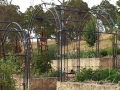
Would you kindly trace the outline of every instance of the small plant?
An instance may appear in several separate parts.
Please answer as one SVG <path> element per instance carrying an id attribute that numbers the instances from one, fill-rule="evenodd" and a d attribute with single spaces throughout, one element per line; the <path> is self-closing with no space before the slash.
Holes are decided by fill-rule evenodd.
<path id="1" fill-rule="evenodd" d="M 58 77 L 58 71 L 56 70 L 50 70 L 50 71 L 43 74 L 42 77 Z"/>
<path id="2" fill-rule="evenodd" d="M 101 80 L 97 82 L 99 83 L 97 84 L 103 84 L 103 81 Z"/>
<path id="3" fill-rule="evenodd" d="M 57 51 L 56 50 L 56 46 L 54 45 L 49 45 L 48 48 L 49 59 L 51 60 L 55 60 L 56 59 L 56 55 Z"/>
<path id="4" fill-rule="evenodd" d="M 101 51 L 100 49 L 100 56 L 103 57 L 108 55 L 107 50 L 106 49 L 102 49 Z"/>
<path id="5" fill-rule="evenodd" d="M 75 56 L 73 52 L 69 52 L 67 55 L 68 60 L 69 59 L 71 59 L 75 58 Z"/>
<path id="6" fill-rule="evenodd" d="M 88 51 L 84 53 L 83 58 L 91 58 L 95 57 L 95 52 L 93 51 Z"/>

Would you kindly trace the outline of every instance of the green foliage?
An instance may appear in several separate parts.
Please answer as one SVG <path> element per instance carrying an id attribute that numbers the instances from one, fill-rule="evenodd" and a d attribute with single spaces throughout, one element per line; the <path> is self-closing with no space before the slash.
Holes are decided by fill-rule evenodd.
<path id="1" fill-rule="evenodd" d="M 80 58 L 94 58 L 95 56 L 95 51 L 91 50 L 85 52 L 84 51 L 80 51 Z M 100 57 L 109 56 L 111 56 L 113 52 L 112 49 L 113 48 L 108 48 L 110 49 L 101 49 L 100 52 Z M 117 48 L 117 53 L 119 56 L 120 52 L 120 48 Z M 71 53 L 71 57 L 69 55 L 69 59 L 70 58 L 73 57 Z"/>
<path id="2" fill-rule="evenodd" d="M 109 12 L 109 14 L 115 23 L 116 19 L 117 16 L 116 15 L 117 10 L 116 6 L 115 6 L 108 1 L 110 0 L 101 0 L 103 1 L 99 4 L 103 7 L 101 8 L 105 8 L 104 9 L 108 14 Z M 109 9 L 109 7 L 110 7 L 110 8 Z"/>
<path id="3" fill-rule="evenodd" d="M 109 81 L 113 83 L 118 83 L 120 80 L 120 72 L 118 70 L 114 69 L 107 69 L 103 70 L 99 69 L 96 70 L 88 69 L 83 68 L 81 71 L 76 72 L 76 74 L 75 81 L 79 81 L 84 82 L 82 81 L 89 80 L 98 81 L 99 84 L 102 84 L 101 80 L 102 81 Z"/>
<path id="4" fill-rule="evenodd" d="M 118 13 L 117 18 L 117 20 L 116 21 L 118 25 L 118 29 L 120 29 L 120 15 Z M 118 30 L 118 40 L 120 40 L 120 32 Z"/>
<path id="5" fill-rule="evenodd" d="M 84 58 L 91 58 L 95 57 L 95 52 L 90 50 L 86 52 L 84 52 L 83 57 Z"/>
<path id="6" fill-rule="evenodd" d="M 58 77 L 58 71 L 54 70 L 50 70 L 49 72 L 42 74 L 42 77 Z"/>
<path id="7" fill-rule="evenodd" d="M 106 49 L 102 49 L 101 51 L 100 49 L 100 56 L 103 57 L 108 55 L 107 50 Z"/>
<path id="8" fill-rule="evenodd" d="M 97 82 L 99 83 L 97 84 L 103 84 L 103 81 L 101 80 Z"/>
<path id="9" fill-rule="evenodd" d="M 94 71 L 93 72 L 92 80 L 97 81 L 103 80 L 107 78 L 109 75 L 109 70 L 108 69 L 104 70 L 98 69 Z"/>
<path id="10" fill-rule="evenodd" d="M 68 59 L 72 59 L 76 56 L 72 53 L 69 53 L 67 56 Z"/>
<path id="11" fill-rule="evenodd" d="M 75 81 L 82 81 L 82 82 L 86 80 L 90 80 L 91 79 L 93 70 L 92 69 L 88 69 L 84 68 L 80 71 L 76 72 L 76 76 Z"/>
<path id="12" fill-rule="evenodd" d="M 32 61 L 31 68 L 31 77 L 38 77 L 42 74 L 48 72 L 51 68 L 51 63 L 52 63 L 49 57 L 49 53 L 48 55 L 49 52 L 42 52 L 44 53 L 40 52 L 39 54 L 39 56 L 35 50 L 34 54 L 33 63 Z"/>
<path id="13" fill-rule="evenodd" d="M 112 48 L 111 48 L 107 50 L 107 54 L 110 55 L 112 55 Z"/>
<path id="14" fill-rule="evenodd" d="M 85 32 L 83 32 L 83 35 L 84 39 L 88 45 L 90 47 L 94 46 L 94 44 L 96 41 L 96 35 L 95 31 L 96 29 L 95 20 L 92 19 L 88 21 L 85 25 L 83 29 Z"/>
<path id="15" fill-rule="evenodd" d="M 101 8 L 103 11 L 105 11 L 105 12 L 102 12 L 104 15 L 100 15 L 99 18 L 103 23 L 110 24 L 110 22 L 112 22 L 108 17 L 106 17 L 107 14 L 109 14 L 112 19 L 115 22 L 117 17 L 117 14 L 116 14 L 118 10 L 117 9 L 116 6 L 110 3 L 109 0 L 102 0 L 100 4 L 96 6 L 95 5 L 92 7 L 92 9 L 98 9 L 98 8 Z M 94 14 L 96 13 L 96 14 L 99 12 L 97 10 L 94 10 Z M 105 28 L 108 27 L 108 25 L 104 25 Z M 113 28 L 112 31 L 113 31 Z M 105 13 L 105 12 L 107 12 Z M 108 13 L 106 14 L 106 13 Z M 103 17 L 104 16 L 104 17 Z M 107 19 L 107 20 L 106 20 Z"/>
<path id="16" fill-rule="evenodd" d="M 120 48 L 117 48 L 117 54 L 120 54 Z"/>
<path id="17" fill-rule="evenodd" d="M 120 80 L 120 71 L 119 73 L 116 69 L 112 69 L 110 72 L 110 75 L 105 79 L 108 80 L 114 83 L 118 83 Z"/>
<path id="18" fill-rule="evenodd" d="M 51 66 L 52 60 L 56 60 L 56 52 L 57 54 L 56 50 L 56 46 L 54 45 L 49 45 L 48 48 L 48 52 L 45 52 L 41 53 L 40 51 L 39 56 L 36 48 L 33 53 L 34 53 L 33 61 L 31 65 L 31 76 L 34 77 L 38 77 L 44 73 L 47 73 L 50 69 L 51 71 Z"/>
<path id="19" fill-rule="evenodd" d="M 9 90 L 7 89 L 12 90 L 16 90 L 16 84 L 14 79 L 12 78 L 12 74 L 17 74 L 18 73 L 17 70 L 18 66 L 17 65 L 12 58 L 13 57 L 8 57 L 7 56 L 6 61 L 3 59 L 0 60 L 0 75 L 1 81 L 0 79 L 0 84 L 1 86 L 2 84 L 3 90 Z"/>
<path id="20" fill-rule="evenodd" d="M 116 4 L 120 7 L 120 0 L 119 0 L 115 2 L 117 3 Z"/>
<path id="21" fill-rule="evenodd" d="M 48 50 L 49 58 L 51 60 L 55 60 L 56 59 L 56 55 L 57 51 L 56 50 L 56 46 L 54 45 L 49 45 L 48 48 L 49 52 Z"/>
<path id="22" fill-rule="evenodd" d="M 38 60 L 36 62 L 36 68 L 39 73 L 39 74 L 44 73 L 48 70 L 46 69 L 51 69 L 51 64 L 50 63 L 49 56 L 46 56 L 42 53 L 41 52 L 38 58 L 37 57 Z M 49 61 L 46 61 L 47 60 Z"/>
<path id="23" fill-rule="evenodd" d="M 85 52 L 84 51 L 80 51 L 80 55 L 78 55 L 79 57 L 78 58 L 94 58 L 95 56 L 95 51 L 91 50 L 93 51 L 90 50 Z M 67 54 L 67 58 L 70 59 L 77 58 L 77 55 L 76 53 L 71 52 Z"/>
<path id="24" fill-rule="evenodd" d="M 112 55 L 113 53 L 113 52 L 112 48 L 108 48 L 110 49 L 104 49 L 100 50 L 100 55 L 101 57 L 108 56 Z M 120 48 L 117 48 L 117 54 L 120 54 Z"/>

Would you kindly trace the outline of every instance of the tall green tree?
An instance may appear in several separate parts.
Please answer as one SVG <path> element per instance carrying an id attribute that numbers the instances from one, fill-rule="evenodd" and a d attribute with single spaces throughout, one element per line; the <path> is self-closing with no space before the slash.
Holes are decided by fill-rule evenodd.
<path id="1" fill-rule="evenodd" d="M 29 24 L 32 17 L 33 11 L 34 11 L 34 7 L 33 6 L 29 6 L 25 12 L 23 13 L 22 14 L 23 20 L 24 20 L 22 24 L 23 24 L 23 29 L 27 29 Z"/>
<path id="2" fill-rule="evenodd" d="M 96 30 L 96 26 L 95 21 L 96 20 L 92 19 L 88 21 L 85 25 L 83 29 L 83 37 L 86 42 L 87 43 L 89 47 L 93 47 L 95 43 L 97 38 L 96 37 L 96 32 L 95 34 Z"/>

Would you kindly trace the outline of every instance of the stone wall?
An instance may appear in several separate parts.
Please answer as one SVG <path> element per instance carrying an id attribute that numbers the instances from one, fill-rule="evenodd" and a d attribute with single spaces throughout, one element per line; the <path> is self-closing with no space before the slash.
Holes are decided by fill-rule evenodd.
<path id="1" fill-rule="evenodd" d="M 74 70 L 77 70 L 78 66 L 80 66 L 80 68 L 92 68 L 94 70 L 98 68 L 104 69 L 108 68 L 112 68 L 112 58 L 81 58 L 80 60 L 78 59 L 67 59 L 69 60 L 65 59 L 67 60 L 62 60 L 62 69 L 67 71 L 67 69 L 69 73 L 72 69 Z M 56 71 L 58 67 L 58 60 L 53 60 L 52 66 Z M 118 68 L 120 68 L 120 64 L 118 61 Z"/>
<path id="2" fill-rule="evenodd" d="M 96 84 L 86 83 L 72 82 L 57 82 L 57 89 L 55 90 L 120 90 L 120 86 L 118 85 L 107 84 L 105 85 Z"/>
<path id="3" fill-rule="evenodd" d="M 54 77 L 52 78 L 33 78 L 29 80 L 29 84 L 30 90 L 56 90 L 56 84 L 58 80 L 59 79 Z"/>

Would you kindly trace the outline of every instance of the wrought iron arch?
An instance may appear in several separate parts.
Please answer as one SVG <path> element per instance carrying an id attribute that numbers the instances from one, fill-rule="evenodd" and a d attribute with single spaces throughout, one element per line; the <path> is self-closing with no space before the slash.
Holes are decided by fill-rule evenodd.
<path id="1" fill-rule="evenodd" d="M 29 32 L 32 28 L 33 24 L 33 18 L 35 17 L 41 19 L 47 20 L 49 21 L 53 20 L 55 21 L 55 25 L 57 29 L 58 36 L 56 37 L 59 41 L 59 47 L 58 51 L 59 49 L 58 55 L 60 63 L 59 62 L 59 67 L 60 79 L 58 80 L 62 81 L 62 71 L 63 73 L 62 66 L 62 61 L 63 63 L 62 59 L 63 61 L 62 56 L 63 58 L 62 53 L 63 55 L 62 47 L 63 43 L 62 42 L 63 38 L 62 33 L 65 32 L 73 32 L 77 33 L 78 37 L 77 40 L 80 40 L 80 33 L 83 32 L 82 27 L 84 27 L 85 24 L 90 17 L 89 18 L 90 13 L 92 15 L 94 14 L 93 10 L 94 11 L 93 9 L 89 9 L 84 11 L 81 10 L 81 11 L 78 9 L 79 10 L 75 10 L 72 8 L 76 8 L 78 7 L 69 7 L 73 9 L 71 11 L 69 8 L 67 9 L 64 7 L 68 7 L 70 6 L 61 5 L 57 5 L 61 7 L 62 8 L 57 8 L 55 7 L 56 5 L 48 3 L 43 3 L 40 5 L 46 5 L 44 6 L 51 5 L 54 10 L 55 11 L 51 11 L 49 8 L 45 7 L 48 8 L 46 9 L 50 11 L 52 16 L 54 17 L 52 18 L 47 18 L 47 16 L 44 16 L 36 17 L 36 14 L 40 12 L 42 9 L 43 8 L 39 7 L 36 9 L 35 10 L 32 15 L 32 17 L 28 28 Z M 95 19 L 98 19 L 96 18 L 98 14 L 99 15 L 104 19 L 106 20 L 109 26 L 113 28 L 113 31 L 115 31 L 116 37 L 117 38 L 117 30 L 116 30 L 114 21 L 112 19 L 109 13 L 108 13 L 103 9 L 100 7 L 97 9 L 94 10 L 99 12 L 96 15 L 96 17 L 94 16 Z M 81 12 L 82 13 L 86 13 L 84 17 L 83 16 L 82 20 L 76 19 L 78 20 L 69 20 L 68 16 L 66 20 L 66 18 L 62 18 L 61 14 L 63 13 L 59 13 L 59 11 L 64 12 L 68 11 L 73 12 L 77 12 L 75 13 Z M 65 27 L 64 29 L 64 22 L 69 22 L 67 21 L 74 22 L 72 23 L 77 22 L 79 23 L 79 27 L 77 29 L 73 30 L 69 30 Z M 115 48 L 115 60 L 116 64 L 115 67 L 117 67 L 117 51 Z M 115 44 L 116 46 L 115 46 L 117 49 L 117 39 L 116 40 Z M 104 16 L 106 15 L 109 19 L 108 19 Z M 95 33 L 99 33 L 101 32 L 97 32 Z M 112 33 L 114 32 L 109 32 Z M 98 44 L 99 46 L 99 43 Z"/>
<path id="2" fill-rule="evenodd" d="M 12 56 L 24 58 L 24 64 L 25 64 L 23 72 L 24 74 L 23 79 L 24 80 L 19 82 L 23 85 L 23 89 L 28 88 L 28 84 L 29 80 L 28 75 L 29 77 L 29 71 L 28 66 L 29 68 L 28 61 L 28 47 L 27 43 L 26 34 L 25 32 L 20 25 L 16 22 L 0 22 L 0 24 L 6 25 L 5 26 L 5 28 L 0 29 L 1 36 L 0 39 L 1 37 L 0 41 L 1 45 L 0 43 L 2 50 L 3 56 L 1 57 L 4 57 L 5 61 L 7 56 Z M 13 33 L 17 34 L 18 38 L 19 38 L 21 43 L 22 43 L 23 47 L 22 45 L 23 52 L 21 53 L 14 53 L 16 54 L 12 53 L 6 53 L 4 49 L 4 46 L 7 40 L 8 35 L 10 34 Z M 22 66 L 23 65 L 19 66 L 22 67 Z M 13 27 L 14 26 L 16 27 Z"/>

